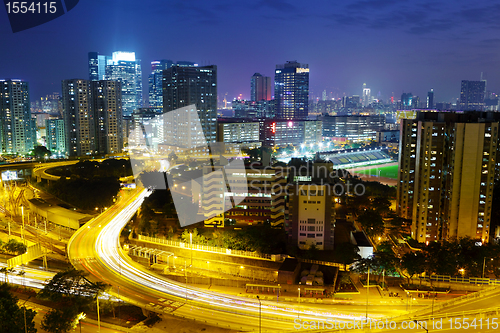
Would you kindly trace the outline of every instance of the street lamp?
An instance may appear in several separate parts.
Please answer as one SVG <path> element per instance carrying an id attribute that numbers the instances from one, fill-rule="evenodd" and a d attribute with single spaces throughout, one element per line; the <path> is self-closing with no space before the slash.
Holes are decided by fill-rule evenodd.
<path id="1" fill-rule="evenodd" d="M 259 302 L 259 333 L 261 333 L 261 301 L 259 296 L 257 294 L 257 298 Z"/>
<path id="2" fill-rule="evenodd" d="M 300 287 L 298 287 L 298 312 L 297 310 L 298 314 L 298 318 L 300 318 Z M 299 283 L 300 285 L 300 282 Z"/>
<path id="3" fill-rule="evenodd" d="M 24 233 L 25 233 L 24 228 L 25 230 L 24 217 L 24 206 L 21 206 L 22 216 L 22 238 L 25 245 L 26 243 Z"/>
<path id="4" fill-rule="evenodd" d="M 193 249 L 192 238 L 192 234 L 190 231 L 189 235 L 190 233 L 190 239 L 191 255 L 191 267 L 193 263 Z"/>
<path id="5" fill-rule="evenodd" d="M 485 272 L 485 259 L 489 257 L 484 257 L 483 260 L 483 265 L 482 274 L 482 278 L 484 278 Z M 490 258 L 490 261 L 493 261 L 493 258 Z"/>
<path id="6" fill-rule="evenodd" d="M 27 333 L 27 329 L 26 314 L 26 310 L 25 303 L 31 298 L 31 294 L 22 305 L 23 306 L 24 314 L 24 321 L 25 333 Z"/>

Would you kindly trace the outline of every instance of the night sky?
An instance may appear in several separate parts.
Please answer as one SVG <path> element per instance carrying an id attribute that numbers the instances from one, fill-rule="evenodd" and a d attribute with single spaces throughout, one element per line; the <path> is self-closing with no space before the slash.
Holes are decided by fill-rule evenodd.
<path id="1" fill-rule="evenodd" d="M 380 92 L 382 98 L 388 98 L 393 94 L 398 100 L 403 92 L 411 92 L 425 100 L 427 91 L 434 87 L 436 101 L 452 102 L 459 96 L 461 79 L 480 80 L 480 72 L 485 72 L 488 83 L 487 90 L 500 93 L 500 1 L 458 1 L 397 1 L 391 0 L 331 1 L 267 0 L 263 1 L 189 0 L 178 1 L 164 0 L 80 0 L 79 4 L 65 15 L 38 27 L 14 34 L 9 25 L 5 8 L 0 10 L 0 78 L 19 78 L 30 82 L 32 100 L 55 91 L 60 92 L 62 79 L 77 78 L 88 79 L 87 54 L 90 50 L 109 55 L 114 51 L 135 51 L 142 64 L 144 83 L 143 92 L 147 95 L 147 76 L 150 71 L 150 61 L 158 59 L 185 60 L 218 65 L 219 95 L 220 100 L 228 92 L 228 101 L 240 94 L 249 99 L 250 77 L 256 72 L 273 77 L 275 65 L 291 59 L 310 65 L 310 91 L 318 97 L 324 89 L 338 96 L 360 94 L 364 81 L 375 96 Z"/>

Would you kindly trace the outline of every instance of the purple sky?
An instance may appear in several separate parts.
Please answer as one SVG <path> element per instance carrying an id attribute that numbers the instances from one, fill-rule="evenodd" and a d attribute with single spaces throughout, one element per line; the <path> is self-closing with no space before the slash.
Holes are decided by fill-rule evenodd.
<path id="1" fill-rule="evenodd" d="M 458 97 L 461 79 L 479 80 L 481 72 L 485 71 L 489 90 L 500 93 L 500 3 L 482 0 L 425 1 L 365 0 L 322 1 L 274 0 L 251 1 L 217 0 L 204 1 L 152 0 L 81 0 L 75 8 L 58 19 L 26 31 L 13 34 L 8 23 L 6 11 L 0 8 L 0 78 L 20 78 L 30 82 L 32 100 L 60 89 L 61 79 L 88 78 L 87 54 L 90 50 L 110 55 L 113 51 L 134 51 L 142 61 L 145 83 L 150 70 L 150 61 L 158 59 L 185 60 L 218 65 L 219 95 L 221 100 L 227 92 L 229 100 L 240 94 L 248 99 L 250 76 L 256 72 L 273 77 L 275 65 L 291 59 L 310 65 L 310 90 L 317 96 L 325 89 L 339 96 L 360 94 L 364 81 L 375 96 L 379 92 L 384 99 L 393 95 L 399 100 L 402 92 L 411 92 L 424 100 L 428 89 L 434 88 L 436 101 L 452 101 Z"/>

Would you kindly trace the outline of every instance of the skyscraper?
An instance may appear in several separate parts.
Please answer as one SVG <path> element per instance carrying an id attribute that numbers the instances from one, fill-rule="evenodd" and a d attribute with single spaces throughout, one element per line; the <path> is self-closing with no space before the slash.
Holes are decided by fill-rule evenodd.
<path id="1" fill-rule="evenodd" d="M 308 115 L 309 81 L 309 69 L 307 64 L 301 64 L 295 61 L 288 61 L 283 65 L 277 65 L 275 72 L 275 84 L 276 114 L 276 118 L 288 119 L 292 120 L 297 119 L 306 119 Z"/>
<path id="2" fill-rule="evenodd" d="M 135 52 L 113 52 L 112 59 L 107 62 L 105 73 L 105 80 L 112 80 L 121 82 L 123 116 L 130 117 L 134 111 L 142 106 L 142 79 L 141 62 L 135 56 Z"/>
<path id="3" fill-rule="evenodd" d="M 411 93 L 402 93 L 401 98 L 401 108 L 404 109 L 411 109 L 413 104 L 414 104 L 413 99 L 413 94 Z"/>
<path id="4" fill-rule="evenodd" d="M 111 57 L 104 55 L 99 55 L 98 52 L 88 52 L 89 72 L 89 80 L 94 81 L 101 80 L 105 80 L 105 68 L 108 61 Z"/>
<path id="5" fill-rule="evenodd" d="M 82 156 L 87 155 L 117 153 L 121 152 L 123 144 L 122 116 L 120 82 L 103 80 L 97 81 L 92 81 L 76 79 L 62 81 L 63 118 L 66 135 L 66 149 L 69 156 Z"/>
<path id="6" fill-rule="evenodd" d="M 10 154 L 27 154 L 33 149 L 34 143 L 32 129 L 28 83 L 21 80 L 12 80 L 0 80 L 0 152 Z"/>
<path id="7" fill-rule="evenodd" d="M 217 96 L 217 66 L 213 65 L 200 67 L 184 67 L 175 65 L 163 72 L 163 108 L 164 112 L 175 110 L 184 107 L 195 104 L 201 124 L 205 138 L 208 143 L 216 141 Z"/>
<path id="8" fill-rule="evenodd" d="M 434 92 L 432 88 L 428 93 L 427 95 L 427 99 L 426 108 L 428 109 L 432 109 L 434 106 Z"/>
<path id="9" fill-rule="evenodd" d="M 484 109 L 484 102 L 486 86 L 486 80 L 478 81 L 473 81 L 463 80 L 461 83 L 460 104 L 459 107 L 463 110 L 471 110 L 480 111 Z"/>
<path id="10" fill-rule="evenodd" d="M 151 73 L 149 76 L 149 106 L 156 108 L 163 108 L 163 92 L 162 85 L 163 71 L 171 67 L 173 63 L 171 60 L 156 60 L 151 62 Z"/>
<path id="11" fill-rule="evenodd" d="M 271 100 L 271 77 L 263 76 L 259 73 L 255 73 L 251 78 L 251 101 L 259 101 L 263 100 L 267 101 Z"/>
<path id="12" fill-rule="evenodd" d="M 62 80 L 62 91 L 63 113 L 64 125 L 66 132 L 66 147 L 69 157 L 76 156 L 91 155 L 95 153 L 95 121 L 92 102 L 91 81 L 79 79 Z"/>
<path id="13" fill-rule="evenodd" d="M 494 180 L 499 177 L 495 167 L 497 152 L 500 115 L 493 112 L 470 112 L 466 113 L 436 112 L 418 112 L 416 119 L 403 119 L 401 126 L 397 204 L 397 209 L 400 216 L 412 219 L 411 236 L 419 242 L 427 242 L 470 237 L 487 243 L 490 235 L 490 223 Z"/>
<path id="14" fill-rule="evenodd" d="M 366 87 L 366 83 L 363 83 L 362 96 L 362 103 L 363 107 L 365 107 L 371 104 L 371 89 Z"/>
<path id="15" fill-rule="evenodd" d="M 116 81 L 102 80 L 91 82 L 92 90 L 93 111 L 94 111 L 96 123 L 95 124 L 96 152 L 100 154 L 106 154 L 121 153 L 123 146 L 122 113 L 121 93 L 121 83 Z"/>

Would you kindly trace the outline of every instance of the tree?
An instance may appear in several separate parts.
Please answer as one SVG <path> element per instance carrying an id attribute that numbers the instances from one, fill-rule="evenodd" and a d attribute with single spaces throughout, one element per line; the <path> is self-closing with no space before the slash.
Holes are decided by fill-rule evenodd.
<path id="1" fill-rule="evenodd" d="M 390 209 L 391 203 L 387 198 L 378 196 L 372 199 L 372 206 L 374 210 L 383 216 L 387 217 L 390 213 L 391 211 Z"/>
<path id="2" fill-rule="evenodd" d="M 401 260 L 402 269 L 403 269 L 408 280 L 408 284 L 410 284 L 410 280 L 414 275 L 418 275 L 424 273 L 427 269 L 427 259 L 425 253 L 421 251 L 417 251 L 415 252 L 408 252 L 404 254 Z"/>
<path id="3" fill-rule="evenodd" d="M 63 306 L 63 310 L 55 310 L 48 312 L 45 316 L 43 321 L 47 328 L 43 328 L 52 333 L 59 333 L 66 332 L 76 325 L 79 314 L 88 310 L 91 306 L 97 296 L 101 292 L 105 289 L 105 285 L 101 283 L 93 283 L 88 281 L 85 277 L 85 272 L 72 268 L 71 269 L 57 273 L 36 296 L 42 299 L 48 299 L 55 302 L 59 302 Z"/>
<path id="4" fill-rule="evenodd" d="M 37 159 L 42 159 L 47 157 L 47 158 L 51 156 L 51 152 L 46 147 L 39 145 L 40 146 L 35 146 L 33 150 L 32 151 L 32 155 Z"/>
<path id="5" fill-rule="evenodd" d="M 50 333 L 65 333 L 75 328 L 78 323 L 78 314 L 74 308 L 65 307 L 61 310 L 57 309 L 51 309 L 44 317 L 41 323 L 41 328 L 46 331 Z"/>
<path id="6" fill-rule="evenodd" d="M 5 277 L 5 280 L 3 280 L 7 283 L 9 282 L 8 278 L 8 274 L 12 273 L 15 270 L 12 268 L 2 267 L 0 270 L 1 273 L 4 273 Z"/>
<path id="7" fill-rule="evenodd" d="M 260 160 L 261 154 L 261 149 L 257 148 L 253 148 L 255 149 L 243 149 L 242 152 L 247 155 L 248 155 L 250 159 L 255 161 Z"/>
<path id="8" fill-rule="evenodd" d="M 361 225 L 366 233 L 370 236 L 381 235 L 384 231 L 384 223 L 381 215 L 374 210 L 368 209 L 361 213 L 358 217 L 358 221 Z"/>
<path id="9" fill-rule="evenodd" d="M 25 306 L 19 307 L 17 303 L 18 299 L 10 293 L 10 286 L 6 283 L 2 283 L 0 286 L 0 321 L 1 325 L 0 332 L 10 332 L 14 333 L 21 332 L 36 333 L 34 318 L 36 314 L 35 310 L 25 308 Z M 24 325 L 25 321 L 24 318 L 26 318 L 26 329 Z"/>
<path id="10" fill-rule="evenodd" d="M 205 244 L 206 242 L 206 238 L 202 235 L 199 234 L 197 229 L 195 227 L 194 229 L 190 231 L 187 229 L 184 230 L 181 236 L 182 241 L 189 244 L 191 242 L 191 238 L 193 244 Z M 192 234 L 190 237 L 190 233 Z"/>
<path id="11" fill-rule="evenodd" d="M 175 152 L 172 151 L 172 152 L 169 153 L 168 158 L 173 161 L 175 161 L 179 158 L 178 157 L 175 153 Z"/>
<path id="12" fill-rule="evenodd" d="M 359 248 L 355 245 L 349 242 L 341 245 L 342 250 L 337 252 L 338 257 L 337 258 L 344 266 L 344 270 L 346 270 L 347 266 L 348 265 L 352 264 L 352 263 L 360 258 L 359 252 Z"/>
<path id="13" fill-rule="evenodd" d="M 26 253 L 27 247 L 25 244 L 14 239 L 9 239 L 7 243 L 4 244 L 3 249 L 8 252 L 12 254 L 16 254 L 18 255 Z"/>

